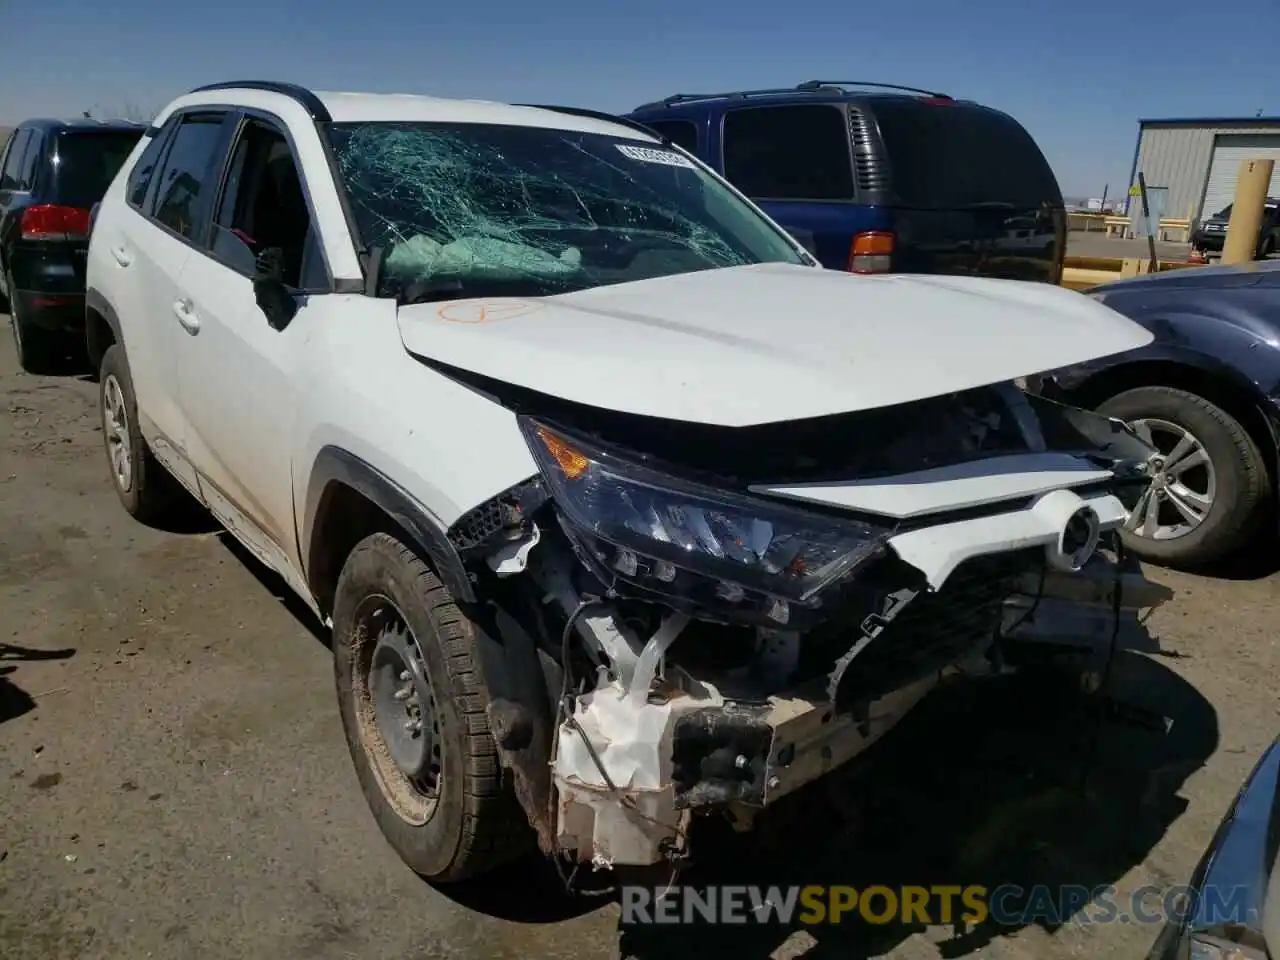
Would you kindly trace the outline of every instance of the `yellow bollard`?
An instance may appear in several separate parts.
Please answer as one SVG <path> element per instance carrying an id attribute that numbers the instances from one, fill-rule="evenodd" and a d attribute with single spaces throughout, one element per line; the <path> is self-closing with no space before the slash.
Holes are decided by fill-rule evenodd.
<path id="1" fill-rule="evenodd" d="M 1222 264 L 1246 263 L 1254 260 L 1257 250 L 1257 243 L 1267 195 L 1274 167 L 1274 160 L 1270 159 L 1242 160 L 1222 256 Z"/>

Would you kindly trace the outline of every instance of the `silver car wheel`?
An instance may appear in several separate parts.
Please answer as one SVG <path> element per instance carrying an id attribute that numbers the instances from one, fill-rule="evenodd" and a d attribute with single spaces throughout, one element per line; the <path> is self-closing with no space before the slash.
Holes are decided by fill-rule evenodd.
<path id="1" fill-rule="evenodd" d="M 1150 482 L 1130 514 L 1125 528 L 1134 535 L 1158 541 L 1175 539 L 1187 535 L 1199 527 L 1210 513 L 1216 494 L 1216 471 L 1206 449 L 1199 439 L 1183 427 L 1165 420 L 1147 418 L 1133 421 L 1130 425 L 1141 438 L 1159 452 L 1150 461 Z"/>
<path id="2" fill-rule="evenodd" d="M 122 493 L 127 493 L 132 487 L 132 453 L 127 412 L 122 388 L 114 375 L 108 375 L 103 382 L 103 424 L 106 435 L 108 452 L 114 478 Z"/>

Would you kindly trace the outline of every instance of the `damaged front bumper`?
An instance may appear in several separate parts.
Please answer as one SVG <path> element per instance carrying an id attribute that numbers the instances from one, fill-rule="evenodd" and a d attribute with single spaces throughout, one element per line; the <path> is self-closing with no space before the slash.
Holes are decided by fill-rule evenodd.
<path id="1" fill-rule="evenodd" d="M 1166 602 L 1170 592 L 1095 552 L 1098 537 L 1124 522 L 1125 508 L 1113 497 L 1082 498 L 1056 490 L 1047 509 L 1042 498 L 1024 510 L 925 528 L 891 540 L 889 546 L 923 575 L 916 588 L 887 592 L 878 606 L 843 631 L 843 650 L 825 674 L 794 683 L 803 645 L 824 646 L 822 636 L 766 632 L 756 661 L 733 672 L 691 674 L 666 653 L 689 620 L 673 614 L 634 657 L 634 665 L 579 697 L 559 727 L 552 769 L 556 798 L 556 845 L 598 865 L 649 865 L 676 858 L 685 845 L 692 816 L 716 809 L 747 825 L 761 808 L 842 766 L 870 747 L 947 676 L 987 674 L 1005 669 L 996 651 L 1005 643 L 1028 641 L 1094 653 L 1112 638 L 1117 615 L 1136 624 L 1138 610 Z M 1064 527 L 1085 504 L 1098 519 L 1086 561 L 1063 546 Z M 1044 559 L 1038 571 L 1030 561 L 1037 550 Z"/>
<path id="2" fill-rule="evenodd" d="M 558 695 L 543 726 L 511 721 L 536 714 L 533 694 L 504 696 L 511 715 L 490 718 L 543 851 L 601 865 L 647 866 L 684 857 L 693 816 L 717 812 L 744 829 L 768 805 L 844 764 L 878 740 L 948 675 L 1002 672 L 1017 663 L 1008 653 L 1025 648 L 1089 656 L 1114 649 L 1120 621 L 1167 600 L 1167 592 L 1099 552 L 1128 516 L 1123 495 L 1141 481 L 1146 446 L 1117 422 L 1065 408 L 1034 409 L 1020 392 L 997 394 L 946 400 L 933 414 L 954 419 L 923 433 L 906 412 L 880 423 L 884 448 L 841 482 L 799 472 L 790 484 L 716 483 L 714 471 L 670 464 L 586 432 L 524 418 L 520 422 L 541 474 L 467 519 L 465 548 L 501 580 L 536 585 L 538 611 L 526 621 L 539 636 L 539 656 L 556 662 Z M 666 449 L 713 467 L 725 437 L 695 431 Z M 735 436 L 724 454 L 745 470 L 757 471 Z M 875 422 L 844 424 L 864 447 Z M 502 735 L 529 726 L 546 731 L 546 738 Z M 771 438 L 800 460 L 799 439 Z M 911 430 L 907 453 L 888 451 Z M 913 469 L 886 469 L 898 462 L 924 464 Z M 966 435 L 988 454 L 974 457 Z M 644 442 L 663 445 L 663 437 L 651 431 Z M 991 405 L 1003 395 L 1005 414 Z"/>

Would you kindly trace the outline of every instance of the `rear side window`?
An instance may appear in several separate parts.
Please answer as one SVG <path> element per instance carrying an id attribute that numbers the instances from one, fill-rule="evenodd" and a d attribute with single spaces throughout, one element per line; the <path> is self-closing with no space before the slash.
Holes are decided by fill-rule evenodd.
<path id="1" fill-rule="evenodd" d="M 799 104 L 735 109 L 726 114 L 724 121 L 724 166 L 726 178 L 751 198 L 779 200 L 852 200 L 853 182 L 850 139 L 844 112 L 837 104 Z"/>
<path id="2" fill-rule="evenodd" d="M 39 161 L 45 154 L 45 138 L 40 130 L 32 130 L 25 150 L 21 167 L 18 176 L 18 190 L 30 190 L 34 188 L 37 177 L 37 165 Z"/>
<path id="3" fill-rule="evenodd" d="M 894 191 L 901 206 L 928 209 L 963 209 L 985 204 L 1006 203 L 1025 211 L 1045 205 L 1062 206 L 1062 198 L 1055 176 L 1035 142 L 1021 125 L 1006 115 L 980 107 L 957 104 L 935 104 L 912 100 L 876 102 L 874 111 L 888 159 Z"/>
<path id="4" fill-rule="evenodd" d="M 211 169 L 215 151 L 221 139 L 223 117 L 219 115 L 199 115 L 184 118 L 176 131 L 161 174 L 153 215 L 158 222 L 184 237 L 192 239 L 196 227 L 201 197 L 217 189 Z"/>
<path id="5" fill-rule="evenodd" d="M 20 174 L 24 152 L 30 136 L 30 130 L 20 129 L 11 134 L 9 147 L 3 169 L 0 173 L 0 189 L 7 190 L 14 190 L 18 189 Z"/>
<path id="6" fill-rule="evenodd" d="M 693 154 L 697 154 L 697 129 L 693 121 L 683 120 L 663 120 L 661 121 L 644 122 L 644 124 L 672 142 Z"/>
<path id="7" fill-rule="evenodd" d="M 52 161 L 54 174 L 50 200 L 65 205 L 79 207 L 90 207 L 102 199 L 111 183 L 141 135 L 140 131 L 61 131 L 55 139 L 55 151 Z"/>
<path id="8" fill-rule="evenodd" d="M 159 162 L 167 139 L 177 121 L 171 119 L 160 131 L 154 134 L 130 173 L 127 189 L 128 202 L 137 209 L 142 210 L 156 166 Z"/>

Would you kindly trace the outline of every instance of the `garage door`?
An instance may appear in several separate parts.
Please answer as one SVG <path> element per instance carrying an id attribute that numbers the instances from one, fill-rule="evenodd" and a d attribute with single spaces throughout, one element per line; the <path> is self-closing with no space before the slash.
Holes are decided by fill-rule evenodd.
<path id="1" fill-rule="evenodd" d="M 1275 196 L 1280 192 L 1280 135 L 1272 134 L 1254 135 L 1219 135 L 1216 139 L 1201 216 L 1207 217 L 1217 213 L 1233 201 L 1241 161 L 1248 159 L 1272 159 L 1277 161 L 1268 195 Z"/>

